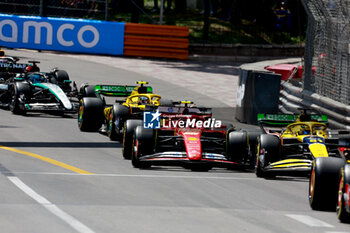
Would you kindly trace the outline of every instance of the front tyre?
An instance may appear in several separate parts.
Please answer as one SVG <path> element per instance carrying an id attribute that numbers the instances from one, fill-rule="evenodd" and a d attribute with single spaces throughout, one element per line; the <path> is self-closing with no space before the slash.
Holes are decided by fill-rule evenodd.
<path id="1" fill-rule="evenodd" d="M 137 126 L 142 126 L 142 120 L 132 119 L 130 119 L 125 122 L 123 137 L 123 148 L 122 153 L 124 158 L 127 159 L 131 159 L 132 152 L 132 148 L 133 142 L 134 132 Z"/>
<path id="2" fill-rule="evenodd" d="M 248 146 L 248 137 L 247 132 L 243 131 L 230 131 L 232 132 L 228 132 L 227 141 L 227 148 L 226 152 L 231 161 L 238 162 L 242 164 L 244 163 L 247 158 L 249 153 Z"/>
<path id="3" fill-rule="evenodd" d="M 342 222 L 345 223 L 350 223 L 350 212 L 349 214 L 350 208 L 350 202 L 349 198 L 350 192 L 350 165 L 346 165 L 341 169 L 339 185 L 338 194 L 338 198 L 336 210 L 338 219 Z"/>
<path id="4" fill-rule="evenodd" d="M 134 138 L 133 142 L 131 159 L 132 165 L 136 168 L 147 168 L 151 167 L 151 164 L 141 161 L 139 159 L 143 156 L 148 155 L 153 153 L 154 145 L 154 130 L 152 129 L 146 129 L 141 126 L 137 126 L 135 130 Z"/>
<path id="5" fill-rule="evenodd" d="M 313 210 L 330 210 L 334 211 L 336 207 L 337 199 L 337 194 L 339 182 L 339 175 L 340 169 L 344 166 L 345 162 L 343 159 L 339 158 L 326 157 L 324 158 L 317 158 L 314 160 L 309 183 L 309 193 L 308 197 L 310 206 Z"/>
<path id="6" fill-rule="evenodd" d="M 9 108 L 12 113 L 18 115 L 23 115 L 27 112 L 26 111 L 23 105 L 24 104 L 21 104 L 20 98 L 25 98 L 21 100 L 24 102 L 26 98 L 30 98 L 29 96 L 31 92 L 29 84 L 20 82 L 17 82 L 13 87 L 11 91 L 11 97 L 9 105 Z"/>

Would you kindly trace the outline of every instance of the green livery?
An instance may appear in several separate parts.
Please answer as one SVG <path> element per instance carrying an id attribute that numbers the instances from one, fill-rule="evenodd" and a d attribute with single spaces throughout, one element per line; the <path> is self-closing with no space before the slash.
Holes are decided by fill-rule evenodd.
<path id="1" fill-rule="evenodd" d="M 137 86 L 117 85 L 96 85 L 95 87 L 95 91 L 97 95 L 113 96 L 126 97 L 130 96 L 132 92 Z M 147 89 L 147 93 L 151 93 L 153 92 L 152 87 L 148 86 Z"/>
<path id="2" fill-rule="evenodd" d="M 261 123 L 272 125 L 287 125 L 294 122 L 298 119 L 299 115 L 289 114 L 258 114 L 257 117 L 258 122 Z M 328 121 L 328 117 L 325 115 L 314 114 L 310 114 L 311 120 L 314 121 L 325 123 L 329 122 Z"/>

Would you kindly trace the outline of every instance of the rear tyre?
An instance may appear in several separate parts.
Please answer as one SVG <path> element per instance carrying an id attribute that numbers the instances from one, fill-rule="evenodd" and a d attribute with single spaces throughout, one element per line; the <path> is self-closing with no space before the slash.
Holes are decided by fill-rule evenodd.
<path id="1" fill-rule="evenodd" d="M 250 164 L 251 168 L 255 168 L 254 167 L 256 163 L 257 148 L 258 140 L 259 136 L 263 133 L 262 132 L 261 130 L 252 129 L 254 130 L 247 129 L 249 146 L 249 150 Z"/>
<path id="2" fill-rule="evenodd" d="M 70 83 L 66 83 L 64 82 L 70 80 L 68 73 L 64 70 L 57 70 L 54 72 L 55 78 L 59 86 L 66 92 L 71 90 Z"/>
<path id="3" fill-rule="evenodd" d="M 140 161 L 140 157 L 151 154 L 153 153 L 154 145 L 154 130 L 152 129 L 146 129 L 141 126 L 136 126 L 133 142 L 131 159 L 132 165 L 136 168 L 147 168 L 151 167 L 151 164 Z"/>
<path id="4" fill-rule="evenodd" d="M 55 72 L 55 76 L 58 83 L 62 83 L 67 80 L 70 80 L 68 73 L 64 70 L 56 70 Z"/>
<path id="5" fill-rule="evenodd" d="M 275 176 L 276 175 L 271 172 L 267 172 L 264 168 L 272 162 L 278 161 L 280 157 L 280 151 L 281 143 L 279 138 L 273 135 L 263 134 L 259 136 L 257 143 L 258 144 L 257 149 L 257 153 L 255 169 L 255 173 L 257 177 L 266 178 L 271 178 Z"/>
<path id="6" fill-rule="evenodd" d="M 95 97 L 95 98 L 97 97 L 95 91 L 95 86 L 91 85 L 84 85 L 86 86 L 82 86 L 80 89 L 80 92 L 83 97 Z"/>
<path id="7" fill-rule="evenodd" d="M 98 129 L 102 126 L 104 119 L 103 113 L 104 105 L 103 101 L 98 98 L 86 97 L 82 99 L 81 98 L 78 114 L 78 124 L 79 128 L 81 131 L 94 132 L 98 131 Z"/>
<path id="8" fill-rule="evenodd" d="M 309 193 L 308 197 L 310 206 L 313 210 L 329 210 L 333 211 L 336 209 L 337 201 L 337 194 L 339 182 L 339 175 L 340 169 L 344 166 L 345 162 L 343 159 L 339 158 L 325 157 L 327 158 L 317 158 L 314 160 L 309 183 Z"/>
<path id="9" fill-rule="evenodd" d="M 142 120 L 130 119 L 125 122 L 123 137 L 123 148 L 122 153 L 124 158 L 127 159 L 131 159 L 132 152 L 132 148 L 133 142 L 134 132 L 137 126 L 142 126 Z"/>
<path id="10" fill-rule="evenodd" d="M 340 173 L 340 177 L 338 193 L 338 198 L 336 210 L 338 219 L 342 222 L 345 223 L 350 223 L 350 215 L 349 210 L 350 212 L 349 200 L 347 200 L 348 203 L 346 204 L 345 196 L 349 197 L 350 189 L 350 165 L 345 165 L 342 169 Z"/>
<path id="11" fill-rule="evenodd" d="M 123 105 L 118 104 L 114 104 L 113 107 L 109 122 L 108 123 L 108 135 L 111 140 L 116 141 L 116 140 L 121 141 L 123 137 L 123 129 L 126 119 L 128 119 L 130 115 L 130 111 L 129 108 Z"/>

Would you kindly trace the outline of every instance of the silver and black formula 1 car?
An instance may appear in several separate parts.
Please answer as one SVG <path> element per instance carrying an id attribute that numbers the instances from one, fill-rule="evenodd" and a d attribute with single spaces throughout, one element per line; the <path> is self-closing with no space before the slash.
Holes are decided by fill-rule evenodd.
<path id="1" fill-rule="evenodd" d="M 51 72 L 41 72 L 19 73 L 14 77 L 4 80 L 0 84 L 0 107 L 8 108 L 15 114 L 24 114 L 27 112 L 37 112 L 60 113 L 73 113 L 77 112 L 79 104 L 77 88 L 75 82 L 72 86 L 68 75 L 66 71 L 53 69 Z"/>

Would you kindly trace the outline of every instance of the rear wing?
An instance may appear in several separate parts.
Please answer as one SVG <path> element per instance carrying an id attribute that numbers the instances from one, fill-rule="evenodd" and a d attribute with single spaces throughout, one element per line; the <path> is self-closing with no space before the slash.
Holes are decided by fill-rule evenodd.
<path id="1" fill-rule="evenodd" d="M 258 114 L 257 117 L 258 123 L 265 125 L 280 126 L 286 126 L 292 123 L 296 122 L 297 118 L 298 120 L 299 115 L 289 114 Z M 325 115 L 313 114 L 311 114 L 307 116 L 310 116 L 311 121 L 314 121 L 323 123 L 327 123 L 329 118 Z"/>
<path id="2" fill-rule="evenodd" d="M 99 95 L 110 96 L 122 97 L 126 97 L 130 96 L 132 92 L 137 86 L 118 85 L 96 85 L 95 88 L 95 93 Z M 152 93 L 153 91 L 152 87 L 148 86 L 146 87 L 145 85 L 146 91 L 146 93 Z"/>
<path id="3" fill-rule="evenodd" d="M 26 68 L 28 65 L 29 64 L 19 63 L 14 63 L 0 62 L 0 72 L 7 72 L 20 73 L 24 73 Z"/>
<path id="4" fill-rule="evenodd" d="M 146 111 L 158 111 L 161 113 L 179 115 L 186 115 L 190 114 L 199 115 L 212 115 L 212 110 L 211 108 L 201 107 L 186 107 L 180 106 L 182 107 L 174 106 L 146 106 Z"/>

